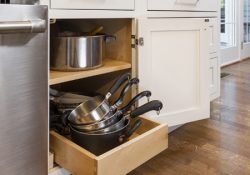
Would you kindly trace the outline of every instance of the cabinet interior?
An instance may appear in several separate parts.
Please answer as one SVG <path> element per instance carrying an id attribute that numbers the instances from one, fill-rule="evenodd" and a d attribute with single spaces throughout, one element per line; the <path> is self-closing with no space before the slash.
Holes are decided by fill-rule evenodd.
<path id="1" fill-rule="evenodd" d="M 100 33 L 103 33 L 111 35 L 115 35 L 117 39 L 116 40 L 106 44 L 105 48 L 104 59 L 110 59 L 124 61 L 130 63 L 131 63 L 132 50 L 131 47 L 132 24 L 132 20 L 130 19 L 62 19 L 57 21 L 55 24 L 51 24 L 51 39 L 55 36 L 60 32 L 64 31 L 83 32 L 89 32 L 99 26 L 103 26 L 103 31 Z"/>
<path id="2" fill-rule="evenodd" d="M 64 91 L 79 92 L 85 95 L 89 95 L 93 96 L 97 94 L 105 94 L 114 82 L 122 73 L 127 72 L 133 72 L 132 68 L 133 57 L 131 44 L 132 42 L 131 34 L 132 36 L 132 19 L 61 19 L 57 20 L 55 24 L 51 24 L 51 35 L 50 33 L 51 40 L 60 32 L 66 31 L 79 32 L 88 32 L 94 29 L 99 26 L 103 26 L 103 31 L 100 33 L 103 33 L 116 36 L 116 40 L 105 44 L 104 55 L 104 66 L 93 70 L 82 71 L 78 72 L 68 72 L 50 71 L 50 84 L 53 88 Z M 119 92 L 114 96 L 114 100 L 118 96 Z M 127 95 L 127 101 L 132 95 Z M 60 77 L 61 79 L 57 81 L 56 78 Z M 108 63 L 110 65 L 107 67 Z"/>

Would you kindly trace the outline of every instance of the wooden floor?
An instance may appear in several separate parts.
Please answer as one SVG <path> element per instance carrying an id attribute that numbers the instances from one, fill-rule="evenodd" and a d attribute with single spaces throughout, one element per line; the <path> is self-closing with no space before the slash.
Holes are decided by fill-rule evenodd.
<path id="1" fill-rule="evenodd" d="M 223 68 L 222 72 L 230 73 L 232 75 L 222 78 L 221 91 L 221 97 L 212 103 L 211 115 L 211 119 L 196 122 L 187 124 L 170 134 L 169 149 L 167 150 L 132 172 L 128 175 L 214 175 L 250 175 L 250 61 L 249 59 L 242 62 Z"/>

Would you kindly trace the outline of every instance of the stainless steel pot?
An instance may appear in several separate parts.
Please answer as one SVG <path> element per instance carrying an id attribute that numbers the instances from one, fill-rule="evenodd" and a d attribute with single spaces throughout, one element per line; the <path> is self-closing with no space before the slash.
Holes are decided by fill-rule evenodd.
<path id="1" fill-rule="evenodd" d="M 51 70 L 68 71 L 73 71 L 93 69 L 102 66 L 104 46 L 105 42 L 111 41 L 111 38 L 115 39 L 115 36 L 105 35 L 98 35 L 94 36 L 60 36 L 52 38 L 51 49 Z"/>

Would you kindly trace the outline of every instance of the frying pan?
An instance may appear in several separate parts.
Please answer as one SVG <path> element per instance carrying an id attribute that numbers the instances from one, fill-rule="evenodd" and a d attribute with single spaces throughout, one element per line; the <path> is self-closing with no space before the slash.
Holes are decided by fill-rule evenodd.
<path id="1" fill-rule="evenodd" d="M 96 155 L 100 155 L 110 150 L 111 149 L 116 147 L 123 143 L 139 128 L 142 123 L 141 120 L 137 120 L 131 127 L 131 119 L 127 116 L 124 120 L 123 126 L 117 130 L 111 132 L 101 133 L 86 133 L 78 131 L 72 127 L 70 125 L 71 135 L 72 141 Z M 153 101 L 146 104 L 138 108 L 131 113 L 131 116 L 134 118 L 139 115 L 141 115 L 151 110 L 158 110 L 162 107 L 162 103 L 160 107 L 158 101 L 156 106 L 156 102 Z"/>
<path id="2" fill-rule="evenodd" d="M 110 112 L 111 108 L 108 100 L 109 100 L 112 95 L 116 92 L 123 83 L 129 79 L 130 75 L 129 73 L 126 73 L 119 78 L 106 95 L 105 97 L 100 97 L 95 99 L 89 100 L 84 103 L 83 103 L 78 106 L 70 113 L 68 118 L 71 123 L 78 124 L 89 124 L 94 123 L 103 119 L 104 116 L 109 112 Z"/>
<path id="3" fill-rule="evenodd" d="M 137 120 L 133 126 L 130 126 L 130 124 L 129 120 L 126 120 L 125 123 L 124 127 L 114 132 L 111 132 L 107 134 L 94 134 L 90 135 L 76 130 L 72 127 L 70 125 L 70 130 L 72 141 L 96 155 L 98 156 L 118 146 L 124 142 L 139 128 L 142 123 L 141 120 Z"/>
<path id="4" fill-rule="evenodd" d="M 73 128 L 79 131 L 84 132 L 90 132 L 103 129 L 104 128 L 108 127 L 119 121 L 128 110 L 137 102 L 142 98 L 145 97 L 147 97 L 149 102 L 150 95 L 151 97 L 151 92 L 149 91 L 143 91 L 134 97 L 126 106 L 121 109 L 120 108 L 117 112 L 112 115 L 111 115 L 108 117 L 107 118 L 95 123 L 87 125 L 76 125 L 70 124 Z"/>
<path id="5" fill-rule="evenodd" d="M 154 110 L 158 112 L 162 109 L 163 105 L 160 101 L 156 100 L 149 102 L 145 104 L 144 105 L 137 108 L 129 114 L 124 116 L 119 117 L 119 118 L 118 122 L 110 126 L 100 130 L 90 132 L 91 134 L 94 133 L 99 133 L 97 134 L 113 132 L 117 130 L 118 130 L 123 127 L 126 120 L 130 120 L 130 118 L 136 118 L 138 116 L 148 112 Z"/>

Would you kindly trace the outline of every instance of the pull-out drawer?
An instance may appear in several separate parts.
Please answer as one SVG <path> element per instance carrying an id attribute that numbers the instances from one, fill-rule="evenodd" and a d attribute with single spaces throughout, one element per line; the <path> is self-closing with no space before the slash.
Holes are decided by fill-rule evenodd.
<path id="1" fill-rule="evenodd" d="M 168 144 L 168 133 L 166 124 L 160 124 L 153 121 L 145 118 L 141 118 L 143 123 L 141 127 L 132 135 L 130 140 L 123 144 L 99 156 L 96 156 L 74 143 L 70 140 L 52 131 L 50 134 L 50 149 L 54 152 L 55 156 L 55 162 L 66 169 L 70 171 L 74 175 L 123 175 L 131 171 L 150 159 L 161 152 L 167 148 Z"/>
<path id="2" fill-rule="evenodd" d="M 51 0 L 51 8 L 58 9 L 87 9 L 106 10 L 134 10 L 134 0 L 125 0 L 127 1 L 121 0 Z"/>
<path id="3" fill-rule="evenodd" d="M 148 10 L 165 10 L 188 11 L 217 11 L 219 6 L 218 3 L 220 1 L 216 0 L 148 0 Z"/>

